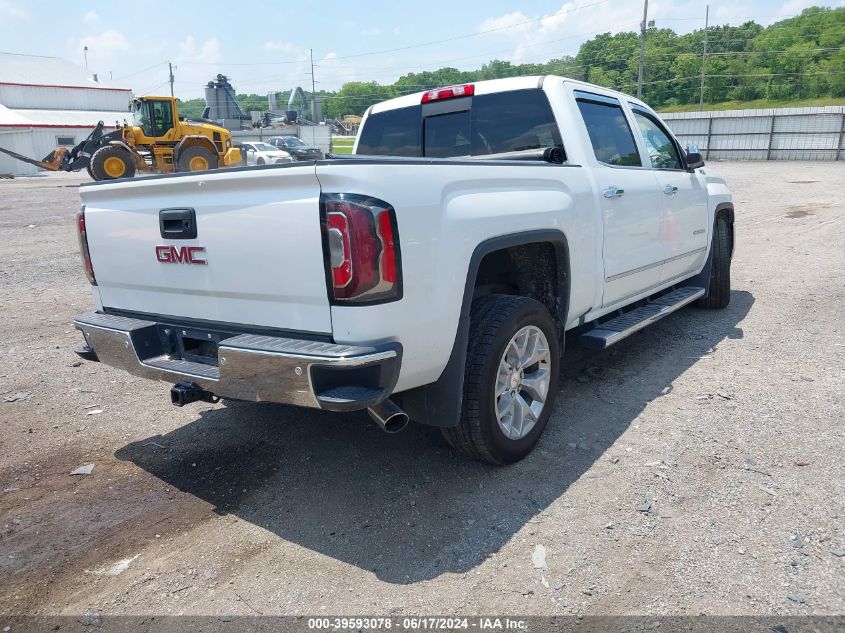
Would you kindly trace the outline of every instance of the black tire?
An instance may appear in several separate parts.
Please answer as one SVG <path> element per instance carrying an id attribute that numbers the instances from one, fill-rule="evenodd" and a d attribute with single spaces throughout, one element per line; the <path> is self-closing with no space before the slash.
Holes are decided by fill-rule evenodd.
<path id="1" fill-rule="evenodd" d="M 712 248 L 713 254 L 712 258 L 708 296 L 699 300 L 698 305 L 706 309 L 719 309 L 727 307 L 730 303 L 731 285 L 730 275 L 731 259 L 731 239 L 729 222 L 726 217 L 720 215 L 716 220 Z"/>
<path id="2" fill-rule="evenodd" d="M 89 173 L 95 181 L 111 180 L 122 178 L 132 178 L 135 174 L 136 168 L 134 160 L 127 150 L 122 147 L 113 145 L 107 145 L 96 150 L 90 160 L 88 169 Z"/>
<path id="3" fill-rule="evenodd" d="M 181 152 L 178 159 L 178 169 L 180 172 L 201 171 L 208 169 L 216 169 L 219 165 L 219 160 L 217 155 L 204 147 L 198 146 L 191 146 Z M 207 166 L 199 169 L 195 167 L 197 161 L 204 162 Z M 192 161 L 195 168 L 192 169 Z"/>
<path id="4" fill-rule="evenodd" d="M 500 465 L 519 461 L 531 452 L 542 434 L 551 413 L 557 390 L 560 355 L 557 328 L 548 311 L 541 303 L 525 297 L 506 295 L 489 295 L 473 301 L 463 391 L 463 399 L 460 423 L 457 427 L 441 429 L 443 436 L 452 447 L 472 458 Z M 496 376 L 500 361 L 511 338 L 525 325 L 532 325 L 540 329 L 548 341 L 550 356 L 550 380 L 545 404 L 534 426 L 528 434 L 517 440 L 509 439 L 499 426 L 495 411 L 495 394 Z"/>
<path id="5" fill-rule="evenodd" d="M 256 162 L 257 162 L 258 165 L 263 165 L 265 164 L 265 160 L 262 158 L 258 158 Z"/>
<path id="6" fill-rule="evenodd" d="M 95 176 L 92 170 L 90 159 L 89 162 L 87 166 L 86 165 L 86 170 L 88 174 L 91 178 L 92 180 L 96 180 Z"/>

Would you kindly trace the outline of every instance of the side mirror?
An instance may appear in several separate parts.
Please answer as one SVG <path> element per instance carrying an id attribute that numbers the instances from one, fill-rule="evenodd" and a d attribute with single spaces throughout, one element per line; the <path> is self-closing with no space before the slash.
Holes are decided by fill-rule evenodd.
<path id="1" fill-rule="evenodd" d="M 704 161 L 697 145 L 688 145 L 686 153 L 686 161 L 688 169 L 693 170 L 704 166 Z"/>

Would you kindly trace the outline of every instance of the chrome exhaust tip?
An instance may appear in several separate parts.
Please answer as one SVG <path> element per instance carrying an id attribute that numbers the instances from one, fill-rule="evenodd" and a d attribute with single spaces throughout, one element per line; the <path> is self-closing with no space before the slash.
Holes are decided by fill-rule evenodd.
<path id="1" fill-rule="evenodd" d="M 386 399 L 380 403 L 367 409 L 370 416 L 386 433 L 398 433 L 406 427 L 409 421 L 408 415 L 403 411 L 390 399 Z"/>

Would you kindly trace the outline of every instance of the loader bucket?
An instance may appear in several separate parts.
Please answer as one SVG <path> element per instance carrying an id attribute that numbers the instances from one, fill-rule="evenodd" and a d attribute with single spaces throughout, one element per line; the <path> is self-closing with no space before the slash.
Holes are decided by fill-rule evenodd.
<path id="1" fill-rule="evenodd" d="M 4 153 L 20 161 L 37 166 L 50 171 L 58 171 L 62 169 L 63 161 L 69 150 L 65 148 L 58 148 L 50 152 L 44 159 L 40 160 L 33 159 L 4 148 L 0 147 L 0 152 Z"/>

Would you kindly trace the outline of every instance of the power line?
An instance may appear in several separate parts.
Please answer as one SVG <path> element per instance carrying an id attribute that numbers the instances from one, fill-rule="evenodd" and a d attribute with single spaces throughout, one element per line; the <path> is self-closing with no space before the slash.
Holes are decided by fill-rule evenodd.
<path id="1" fill-rule="evenodd" d="M 461 57 L 437 60 L 414 66 L 400 65 L 391 66 L 367 67 L 359 68 L 357 72 L 372 75 L 392 74 L 409 69 L 421 69 L 420 72 L 426 72 L 427 68 L 440 65 L 436 70 L 443 69 L 443 65 L 505 52 L 510 52 L 516 49 L 530 48 L 605 32 L 601 30 L 577 34 L 561 38 L 556 38 L 508 48 L 489 51 Z M 275 74 L 239 82 L 240 85 L 250 85 L 263 82 L 268 79 L 274 79 Z M 574 56 L 579 51 L 565 51 L 557 54 L 561 56 Z M 525 62 L 540 65 L 546 64 L 549 62 Z"/>
<path id="2" fill-rule="evenodd" d="M 158 85 L 148 89 L 141 91 L 135 94 L 143 95 L 147 95 L 156 90 L 168 84 L 169 83 L 169 79 Z"/>
<path id="3" fill-rule="evenodd" d="M 115 81 L 119 81 L 125 79 L 135 76 L 153 69 L 164 65 L 169 62 L 165 61 L 162 61 L 155 64 L 127 75 L 122 76 L 115 79 Z"/>
<path id="4" fill-rule="evenodd" d="M 790 15 L 769 15 L 747 16 L 730 16 L 729 20 L 741 20 L 739 19 L 751 20 L 771 18 L 780 18 L 784 20 L 800 16 L 800 14 L 792 14 Z M 700 21 L 702 17 L 698 16 L 695 17 L 661 18 L 661 21 Z"/>
<path id="5" fill-rule="evenodd" d="M 226 66 L 252 66 L 275 65 L 286 65 L 303 63 L 303 59 L 292 61 L 243 62 L 209 62 L 185 60 L 175 60 L 176 63 L 191 65 Z"/>
<path id="6" fill-rule="evenodd" d="M 780 73 L 762 73 L 740 74 L 708 74 L 704 76 L 707 78 L 727 78 L 731 79 L 746 78 L 761 78 L 785 76 L 801 76 L 844 75 L 845 71 L 821 71 L 817 72 L 802 72 Z M 643 85 L 650 85 L 680 81 L 700 79 L 700 75 L 670 78 L 647 82 Z M 630 86 L 634 85 L 633 81 L 623 82 L 623 85 Z"/>

